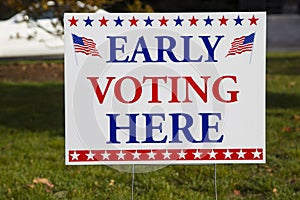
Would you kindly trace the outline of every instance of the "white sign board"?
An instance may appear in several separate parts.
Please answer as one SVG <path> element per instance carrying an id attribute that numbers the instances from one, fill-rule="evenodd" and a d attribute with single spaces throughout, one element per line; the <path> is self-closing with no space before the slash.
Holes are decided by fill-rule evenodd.
<path id="1" fill-rule="evenodd" d="M 65 97 L 66 119 L 66 164 L 71 165 L 152 164 L 191 164 L 214 163 L 264 163 L 266 159 L 265 140 L 265 69 L 266 35 L 266 12 L 240 12 L 238 13 L 88 13 L 69 13 L 64 16 L 65 32 Z"/>

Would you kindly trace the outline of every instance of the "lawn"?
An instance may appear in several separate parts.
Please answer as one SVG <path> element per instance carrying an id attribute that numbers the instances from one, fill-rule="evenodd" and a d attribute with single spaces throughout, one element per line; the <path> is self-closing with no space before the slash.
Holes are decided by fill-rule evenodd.
<path id="1" fill-rule="evenodd" d="M 64 89 L 63 82 L 39 82 L 0 82 L 0 182 L 0 199 L 99 199 L 103 200 L 130 199 L 131 193 L 131 174 L 118 171 L 106 166 L 64 166 Z M 219 199 L 300 199 L 300 54 L 269 54 L 267 60 L 267 125 L 267 164 L 247 165 L 243 164 L 225 165 L 217 165 L 218 193 Z M 135 174 L 134 198 L 139 200 L 148 199 L 176 199 L 180 200 L 209 199 L 214 199 L 214 165 L 202 165 L 198 166 L 169 166 L 153 172 Z"/>

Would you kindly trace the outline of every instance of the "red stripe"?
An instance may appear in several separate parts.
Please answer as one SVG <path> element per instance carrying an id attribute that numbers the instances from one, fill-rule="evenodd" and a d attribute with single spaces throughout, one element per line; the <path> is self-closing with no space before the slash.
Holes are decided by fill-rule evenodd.
<path id="1" fill-rule="evenodd" d="M 244 43 L 245 36 L 243 36 L 239 38 L 235 38 L 231 44 L 231 47 L 228 52 L 226 56 L 240 54 L 244 52 L 252 51 L 253 45 L 253 43 L 246 44 L 242 44 Z"/>
<path id="2" fill-rule="evenodd" d="M 87 55 L 97 56 L 101 57 L 99 53 L 96 48 L 96 43 L 91 39 L 87 39 L 89 38 L 82 37 L 82 42 L 83 40 L 84 45 L 74 44 L 75 52 L 78 53 L 83 53 Z"/>
<path id="3" fill-rule="evenodd" d="M 263 160 L 264 157 L 262 148 L 251 148 L 247 149 L 185 149 L 167 149 L 169 150 L 164 149 L 132 150 L 69 150 L 69 162 L 80 162 L 115 161 L 155 161 L 178 160 L 186 160 L 190 161 L 195 160 L 201 160 L 205 161 L 212 160 Z M 93 153 L 92 159 L 88 159 L 87 154 Z M 136 151 L 139 155 L 139 159 L 133 157 Z M 75 160 L 73 157 L 74 153 L 79 154 Z M 179 156 L 182 151 L 185 155 L 184 158 Z M 151 153 L 155 154 L 153 158 L 148 155 Z M 108 159 L 103 154 L 109 154 Z M 229 152 L 230 156 L 226 156 L 227 151 Z M 197 157 L 197 152 L 202 155 Z M 119 154 L 124 154 L 123 156 Z"/>

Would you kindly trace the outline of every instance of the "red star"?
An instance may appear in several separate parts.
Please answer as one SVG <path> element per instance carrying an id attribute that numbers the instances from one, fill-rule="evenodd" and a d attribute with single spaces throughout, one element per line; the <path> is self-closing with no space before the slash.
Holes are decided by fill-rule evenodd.
<path id="1" fill-rule="evenodd" d="M 107 22 L 110 20 L 106 19 L 105 18 L 103 15 L 102 19 L 97 20 L 100 22 L 100 26 L 107 26 Z"/>
<path id="2" fill-rule="evenodd" d="M 254 24 L 257 25 L 257 20 L 258 22 L 259 18 L 255 18 L 254 14 L 252 17 L 253 18 L 248 18 L 249 21 L 250 19 L 250 25 Z"/>
<path id="3" fill-rule="evenodd" d="M 169 19 L 165 19 L 164 15 L 163 18 L 159 20 L 160 22 L 160 26 L 164 26 L 162 25 L 167 26 L 167 21 L 168 23 Z"/>
<path id="4" fill-rule="evenodd" d="M 194 15 L 192 18 L 193 19 L 188 19 L 190 22 L 190 26 L 194 25 L 197 26 L 197 21 L 200 19 L 195 19 Z"/>
<path id="5" fill-rule="evenodd" d="M 132 19 L 129 19 L 130 23 L 130 26 L 134 26 L 132 25 L 137 26 L 137 22 L 140 20 L 136 19 L 135 18 L 133 15 Z"/>
<path id="6" fill-rule="evenodd" d="M 74 26 L 72 25 L 77 26 L 77 23 L 78 19 L 75 19 L 73 15 L 72 18 L 73 19 L 68 19 L 69 23 L 70 21 L 70 26 Z"/>
<path id="7" fill-rule="evenodd" d="M 217 19 L 220 21 L 220 26 L 224 25 L 227 26 L 227 22 L 229 19 L 228 18 L 226 19 L 223 15 L 221 19 Z"/>

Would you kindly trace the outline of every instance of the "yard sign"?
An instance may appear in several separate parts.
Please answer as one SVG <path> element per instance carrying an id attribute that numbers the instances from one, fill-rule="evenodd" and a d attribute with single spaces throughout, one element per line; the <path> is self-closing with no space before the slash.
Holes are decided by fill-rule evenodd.
<path id="1" fill-rule="evenodd" d="M 216 163 L 264 163 L 266 159 L 265 142 L 265 68 L 266 34 L 266 12 L 240 12 L 238 13 L 112 13 L 67 13 L 64 18 L 65 30 L 65 98 L 66 120 L 66 164 L 73 165 L 149 164 L 193 164 Z"/>

